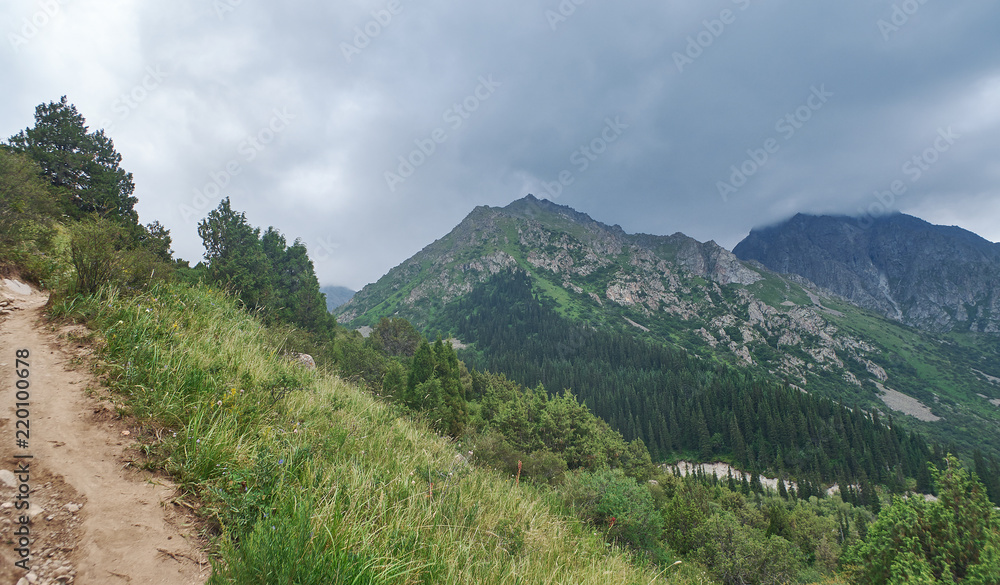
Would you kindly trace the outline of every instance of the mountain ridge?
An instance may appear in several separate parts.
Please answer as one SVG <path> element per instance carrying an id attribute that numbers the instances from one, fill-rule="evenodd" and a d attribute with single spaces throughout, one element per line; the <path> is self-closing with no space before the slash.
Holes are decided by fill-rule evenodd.
<path id="1" fill-rule="evenodd" d="M 1000 246 L 957 226 L 937 226 L 915 217 L 897 213 L 875 219 L 867 226 L 848 216 L 818 216 L 799 214 L 782 223 L 754 230 L 732 250 L 741 260 L 753 260 L 776 272 L 797 274 L 861 306 L 908 325 L 932 331 L 966 330 L 985 333 L 1000 333 L 1000 295 L 995 294 L 1000 285 Z"/>
<path id="2" fill-rule="evenodd" d="M 699 242 L 679 232 L 672 235 L 628 234 L 618 226 L 609 226 L 565 206 L 528 196 L 502 208 L 478 206 L 452 230 L 362 290 L 339 311 L 339 322 L 371 326 L 384 316 L 403 316 L 427 333 L 453 334 L 456 330 L 455 313 L 445 318 L 447 308 L 503 272 L 518 271 L 528 275 L 533 291 L 564 318 L 590 327 L 615 330 L 683 349 L 703 359 L 716 360 L 755 370 L 807 392 L 821 394 L 842 403 L 899 414 L 909 427 L 926 431 L 943 441 L 956 441 L 968 446 L 982 439 L 1000 453 L 1000 411 L 990 400 L 1000 399 L 1000 386 L 989 381 L 1000 376 L 997 365 L 1000 348 L 973 336 L 938 338 L 854 305 L 800 275 L 781 275 L 756 262 L 747 262 L 713 242 Z M 461 338 L 478 352 L 475 338 Z"/>

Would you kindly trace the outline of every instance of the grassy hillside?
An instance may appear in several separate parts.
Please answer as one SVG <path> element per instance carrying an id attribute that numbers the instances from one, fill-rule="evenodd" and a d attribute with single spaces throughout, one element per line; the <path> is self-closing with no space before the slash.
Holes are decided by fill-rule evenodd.
<path id="1" fill-rule="evenodd" d="M 142 295 L 127 297 L 106 288 L 96 295 L 55 302 L 52 316 L 87 321 L 94 329 L 103 369 L 119 408 L 146 425 L 143 439 L 155 465 L 161 465 L 174 474 L 185 490 L 204 501 L 202 513 L 220 533 L 219 553 L 211 583 L 643 583 L 657 582 L 657 572 L 637 565 L 628 554 L 606 544 L 601 534 L 562 514 L 552 493 L 467 464 L 461 447 L 428 431 L 422 423 L 406 419 L 400 410 L 328 374 L 306 370 L 282 356 L 281 340 L 226 296 L 203 286 L 157 285 Z M 670 569 L 670 583 L 708 583 L 699 570 L 688 564 Z"/>

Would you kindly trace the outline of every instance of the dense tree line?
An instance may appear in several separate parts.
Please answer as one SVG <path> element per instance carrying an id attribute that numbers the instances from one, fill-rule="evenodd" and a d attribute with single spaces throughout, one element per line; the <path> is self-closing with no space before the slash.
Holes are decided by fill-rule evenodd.
<path id="1" fill-rule="evenodd" d="M 290 247 L 283 235 L 271 226 L 261 236 L 261 230 L 249 224 L 244 213 L 233 209 L 227 197 L 198 224 L 198 230 L 206 250 L 207 272 L 208 280 L 226 288 L 241 299 L 249 309 L 263 311 L 268 320 L 296 326 L 321 336 L 331 335 L 336 326 L 335 318 L 327 312 L 325 298 L 320 289 L 313 264 L 302 241 L 296 240 Z"/>
<path id="2" fill-rule="evenodd" d="M 789 388 L 735 367 L 698 360 L 679 350 L 648 342 L 628 332 L 592 329 L 560 316 L 545 300 L 532 292 L 530 277 L 518 271 L 499 275 L 446 308 L 437 320 L 440 328 L 449 327 L 463 340 L 475 342 L 475 350 L 464 357 L 477 369 L 502 372 L 529 387 L 541 383 L 551 390 L 572 389 L 591 409 L 629 440 L 641 438 L 654 458 L 664 460 L 679 452 L 702 459 L 725 456 L 744 469 L 789 473 L 806 486 L 837 482 L 846 486 L 861 486 L 857 494 L 847 494 L 872 503 L 870 484 L 878 483 L 900 491 L 911 477 L 920 491 L 932 488 L 927 463 L 941 460 L 943 453 L 930 447 L 919 435 L 906 432 L 888 420 Z"/>

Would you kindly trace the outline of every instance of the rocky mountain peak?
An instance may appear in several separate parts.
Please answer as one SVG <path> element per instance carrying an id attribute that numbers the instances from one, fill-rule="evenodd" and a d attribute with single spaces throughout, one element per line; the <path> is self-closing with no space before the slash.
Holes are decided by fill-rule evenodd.
<path id="1" fill-rule="evenodd" d="M 1000 246 L 959 227 L 934 225 L 914 217 L 898 213 L 866 221 L 844 216 L 815 216 L 799 214 L 780 224 L 755 230 L 733 250 L 741 260 L 755 260 L 773 271 L 799 275 L 846 298 L 856 304 L 912 326 L 933 331 L 966 330 L 1000 334 Z"/>

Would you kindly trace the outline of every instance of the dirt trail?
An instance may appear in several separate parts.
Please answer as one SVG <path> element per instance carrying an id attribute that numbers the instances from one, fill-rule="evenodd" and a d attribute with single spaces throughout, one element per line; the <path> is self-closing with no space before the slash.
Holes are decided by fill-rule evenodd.
<path id="1" fill-rule="evenodd" d="M 74 583 L 80 585 L 152 584 L 175 585 L 204 584 L 211 570 L 192 532 L 192 521 L 172 499 L 177 495 L 167 480 L 129 466 L 131 441 L 125 423 L 117 419 L 108 405 L 84 394 L 85 387 L 98 387 L 84 365 L 77 365 L 86 348 L 72 341 L 72 329 L 52 332 L 41 319 L 46 296 L 14 281 L 0 280 L 0 306 L 6 300 L 11 304 L 0 309 L 0 547 L 0 585 Z M 15 405 L 17 373 L 16 351 L 29 349 L 30 394 L 28 447 L 18 446 L 16 432 L 19 420 Z M 16 566 L 18 518 L 26 513 L 31 517 L 30 574 Z M 18 510 L 15 505 L 22 478 L 28 479 L 30 510 Z M 29 463 L 27 478 L 13 474 L 24 461 Z M 15 459 L 15 455 L 30 455 L 32 459 Z"/>

